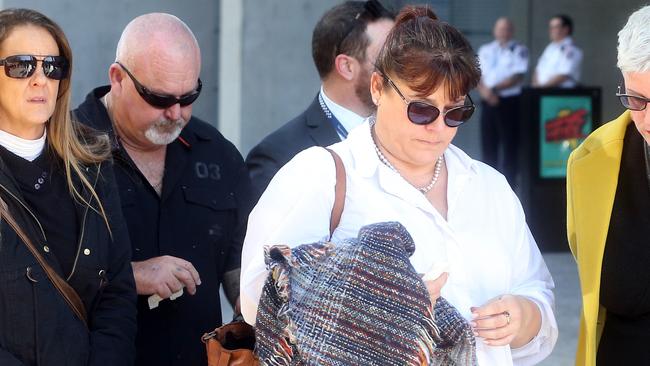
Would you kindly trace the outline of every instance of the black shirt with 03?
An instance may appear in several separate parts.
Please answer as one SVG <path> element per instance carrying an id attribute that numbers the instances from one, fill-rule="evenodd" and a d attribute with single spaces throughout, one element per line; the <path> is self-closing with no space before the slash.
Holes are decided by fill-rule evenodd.
<path id="1" fill-rule="evenodd" d="M 114 144 L 115 173 L 123 211 L 131 240 L 133 261 L 141 261 L 154 257 L 168 255 L 181 258 L 192 263 L 199 273 L 202 282 L 194 296 L 184 295 L 172 301 L 162 301 L 156 309 L 149 309 L 146 295 L 138 297 L 138 325 L 136 365 L 206 365 L 207 361 L 201 336 L 222 323 L 219 290 L 225 272 L 239 268 L 242 245 L 251 204 L 251 183 L 243 160 L 238 150 L 213 127 L 193 116 L 175 141 L 167 145 L 165 165 L 161 195 L 157 193 L 121 146 L 113 131 L 112 124 L 105 107 L 100 99 L 109 91 L 109 87 L 100 87 L 91 92 L 74 113 L 76 118 L 94 128 L 108 133 Z"/>

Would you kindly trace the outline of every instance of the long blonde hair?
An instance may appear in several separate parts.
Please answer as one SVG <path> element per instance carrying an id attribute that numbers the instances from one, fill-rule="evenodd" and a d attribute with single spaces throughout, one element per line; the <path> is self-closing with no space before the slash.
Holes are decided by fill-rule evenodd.
<path id="1" fill-rule="evenodd" d="M 102 204 L 96 192 L 85 171 L 84 164 L 97 164 L 108 159 L 111 152 L 110 142 L 106 135 L 97 133 L 75 121 L 71 119 L 70 109 L 71 87 L 72 53 L 68 40 L 61 28 L 49 18 L 35 10 L 10 8 L 0 11 L 0 45 L 16 27 L 28 25 L 39 27 L 49 32 L 57 43 L 60 54 L 68 60 L 69 66 L 69 76 L 60 81 L 54 112 L 46 124 L 48 148 L 59 156 L 63 162 L 66 180 L 71 196 L 76 200 L 88 206 L 102 216 L 108 228 L 108 220 Z M 82 184 L 91 193 L 91 200 L 86 200 L 75 186 L 73 176 L 78 176 Z M 98 202 L 97 209 L 90 203 L 93 199 Z"/>

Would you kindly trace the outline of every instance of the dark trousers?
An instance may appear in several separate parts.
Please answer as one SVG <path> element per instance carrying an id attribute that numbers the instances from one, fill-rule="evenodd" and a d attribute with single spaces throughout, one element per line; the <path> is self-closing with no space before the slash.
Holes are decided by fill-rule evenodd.
<path id="1" fill-rule="evenodd" d="M 520 119 L 519 110 L 520 96 L 500 97 L 498 106 L 490 106 L 486 102 L 482 101 L 481 128 L 482 149 L 483 161 L 501 172 L 507 179 L 513 189 L 515 188 L 518 168 L 519 152 L 519 129 Z"/>

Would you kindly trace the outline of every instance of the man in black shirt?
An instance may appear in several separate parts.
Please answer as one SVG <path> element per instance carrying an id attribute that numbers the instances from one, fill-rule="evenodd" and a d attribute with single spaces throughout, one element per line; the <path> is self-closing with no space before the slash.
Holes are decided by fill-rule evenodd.
<path id="1" fill-rule="evenodd" d="M 200 340 L 202 334 L 221 324 L 219 286 L 223 283 L 229 300 L 234 304 L 239 292 L 239 272 L 241 249 L 249 207 L 250 183 L 241 154 L 214 127 L 192 116 L 192 104 L 201 92 L 199 46 L 190 29 L 177 17 L 159 13 L 140 16 L 129 23 L 124 30 L 117 47 L 116 60 L 109 68 L 110 85 L 93 90 L 74 113 L 77 119 L 109 134 L 113 141 L 116 176 L 133 249 L 133 271 L 139 296 L 138 305 L 137 365 L 203 365 L 207 363 L 204 348 Z M 148 298 L 155 294 L 163 299 L 156 308 L 150 309 Z M 184 287 L 185 295 L 173 300 L 166 299 Z"/>

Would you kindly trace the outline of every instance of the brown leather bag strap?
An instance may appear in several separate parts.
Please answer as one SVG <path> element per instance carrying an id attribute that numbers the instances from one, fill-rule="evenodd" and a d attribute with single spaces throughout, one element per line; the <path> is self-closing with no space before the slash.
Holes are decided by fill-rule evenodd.
<path id="1" fill-rule="evenodd" d="M 336 169 L 335 201 L 332 210 L 330 221 L 330 240 L 333 234 L 333 233 L 338 226 L 341 218 L 345 203 L 346 187 L 346 174 L 345 167 L 339 155 L 331 149 L 327 148 L 326 149 L 332 156 L 334 160 Z"/>
<path id="2" fill-rule="evenodd" d="M 79 319 L 87 326 L 87 314 L 83 302 L 74 289 L 52 269 L 29 238 L 15 220 L 8 210 L 6 203 L 0 198 L 0 215 L 11 227 L 25 244 L 29 250 L 34 256 L 44 270 L 47 276 Z"/>

